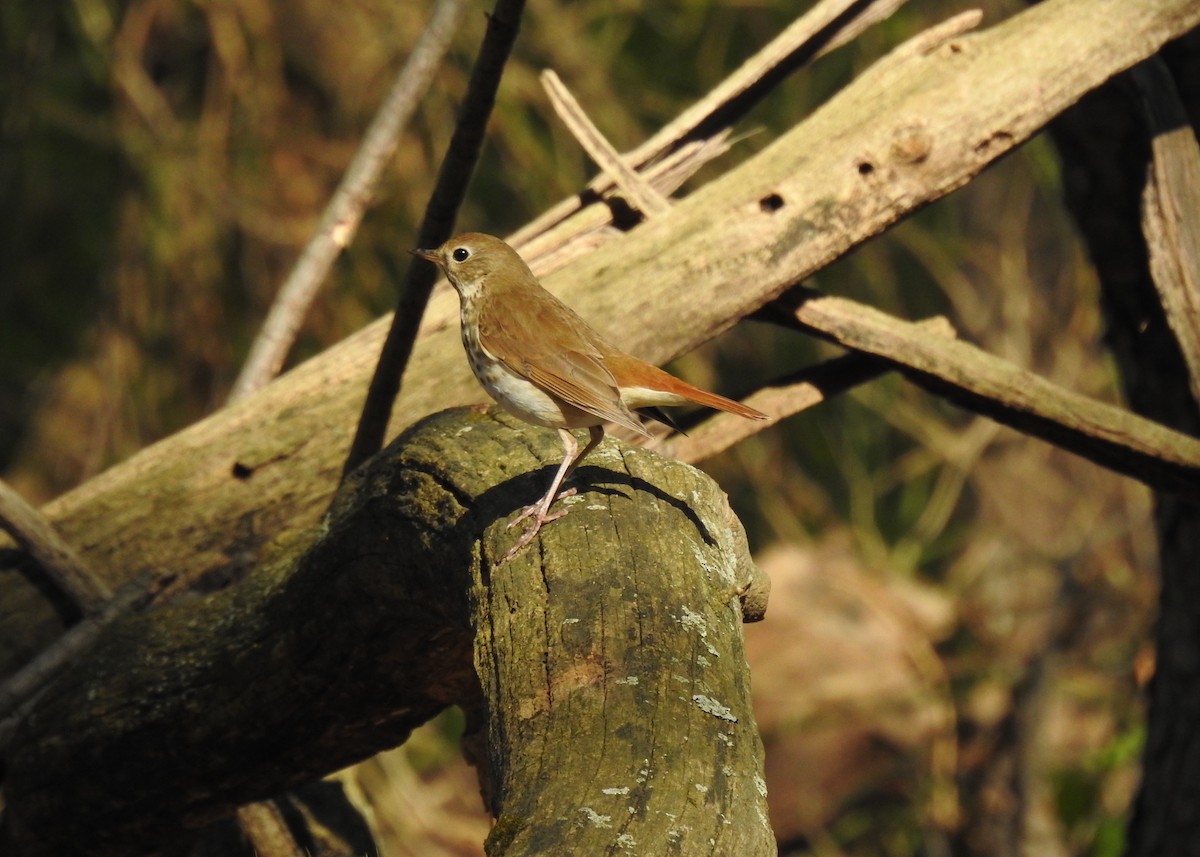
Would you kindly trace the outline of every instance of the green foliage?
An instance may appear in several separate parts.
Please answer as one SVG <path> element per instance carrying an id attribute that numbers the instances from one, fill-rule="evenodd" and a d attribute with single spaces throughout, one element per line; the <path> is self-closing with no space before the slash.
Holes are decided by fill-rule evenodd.
<path id="1" fill-rule="evenodd" d="M 1113 816 L 1105 806 L 1107 780 L 1136 764 L 1141 754 L 1145 739 L 1144 729 L 1139 726 L 1116 736 L 1110 742 L 1076 767 L 1060 770 L 1054 776 L 1055 800 L 1058 816 L 1071 839 L 1083 844 L 1083 852 L 1093 857 L 1114 857 L 1124 852 L 1125 836 L 1125 823 L 1122 818 Z"/>

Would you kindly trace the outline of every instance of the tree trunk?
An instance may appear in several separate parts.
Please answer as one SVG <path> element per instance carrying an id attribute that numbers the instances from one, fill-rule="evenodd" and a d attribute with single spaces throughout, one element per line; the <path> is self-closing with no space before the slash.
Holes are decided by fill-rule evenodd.
<path id="1" fill-rule="evenodd" d="M 1067 200 L 1078 222 L 1100 278 L 1109 342 L 1118 361 L 1127 398 L 1135 411 L 1193 435 L 1200 435 L 1200 405 L 1191 392 L 1188 367 L 1151 273 L 1142 203 L 1151 166 L 1151 136 L 1143 96 L 1128 73 L 1085 98 L 1051 126 L 1051 134 L 1061 152 Z M 1161 558 L 1160 614 L 1156 631 L 1156 671 L 1151 683 L 1143 777 L 1127 839 L 1128 855 L 1200 855 L 1200 694 L 1200 505 L 1161 493 L 1155 499 Z M 1200 56 L 1196 34 L 1163 53 L 1175 68 L 1180 89 L 1191 83 L 1192 126 L 1196 128 L 1196 66 Z M 1184 222 L 1183 229 L 1196 230 L 1200 223 Z"/>
<path id="2" fill-rule="evenodd" d="M 7 763 L 1 854 L 152 854 L 213 818 L 401 742 L 412 728 L 456 702 L 483 717 L 485 786 L 499 820 L 488 845 L 491 854 L 608 853 L 625 845 L 647 853 L 773 854 L 762 776 L 762 748 L 754 725 L 740 631 L 743 614 L 762 616 L 766 584 L 749 559 L 744 534 L 717 486 L 693 468 L 608 440 L 580 468 L 578 502 L 512 562 L 496 564 L 517 534 L 504 526 L 516 508 L 538 496 L 560 454 L 556 435 L 505 418 L 460 411 L 439 414 L 416 425 L 348 482 L 300 559 L 269 562 L 224 592 L 176 604 L 119 622 L 43 696 L 16 734 Z"/>

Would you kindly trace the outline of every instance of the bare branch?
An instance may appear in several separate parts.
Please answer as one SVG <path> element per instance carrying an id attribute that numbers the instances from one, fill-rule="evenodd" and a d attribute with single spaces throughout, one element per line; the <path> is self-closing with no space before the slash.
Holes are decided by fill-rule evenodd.
<path id="1" fill-rule="evenodd" d="M 230 401 L 239 401 L 267 384 L 280 370 L 311 305 L 339 253 L 347 247 L 355 235 L 365 211 L 374 198 L 380 175 L 394 154 L 401 135 L 432 78 L 466 10 L 467 0 L 439 0 L 430 20 L 370 126 L 359 149 L 324 214 L 318 228 L 280 290 L 230 394 Z"/>
<path id="2" fill-rule="evenodd" d="M 648 218 L 668 210 L 670 204 L 667 199 L 655 191 L 652 185 L 631 168 L 591 121 L 572 94 L 553 70 L 545 70 L 541 76 L 543 85 L 557 114 L 591 158 L 619 188 L 633 207 Z"/>
<path id="3" fill-rule="evenodd" d="M 591 206 L 581 210 L 560 228 L 523 238 L 509 237 L 509 243 L 518 248 L 537 276 L 542 277 L 560 269 L 573 260 L 590 252 L 614 236 L 615 231 L 611 226 L 611 210 L 606 206 Z M 688 142 L 639 173 L 658 196 L 668 197 L 704 165 L 728 151 L 730 133 L 726 131 L 707 139 Z M 527 234 L 527 230 L 521 228 L 516 235 Z"/>
<path id="4" fill-rule="evenodd" d="M 1193 499 L 1200 498 L 1200 441 L 1123 409 L 1075 393 L 967 343 L 930 337 L 919 326 L 847 299 L 823 296 L 809 289 L 796 289 L 767 310 L 775 319 L 787 318 L 799 329 L 890 361 L 913 381 L 965 407 L 1159 489 Z"/>
<path id="5" fill-rule="evenodd" d="M 302 853 L 283 816 L 274 802 L 269 800 L 250 803 L 239 807 L 235 815 L 240 828 L 257 857 L 293 857 Z"/>
<path id="6" fill-rule="evenodd" d="M 822 0 L 766 46 L 751 57 L 710 92 L 637 148 L 621 158 L 636 171 L 687 143 L 710 138 L 728 129 L 790 73 L 850 40 L 869 26 L 887 17 L 906 0 Z M 574 215 L 586 205 L 581 195 L 575 195 L 552 208 L 510 237 L 510 244 L 519 247 Z M 598 197 L 612 189 L 612 180 L 604 173 L 589 183 L 588 190 Z"/>
<path id="7" fill-rule="evenodd" d="M 658 157 L 687 140 L 707 137 L 733 124 L 742 118 L 786 77 L 813 60 L 848 42 L 868 27 L 891 15 L 906 0 L 822 0 L 765 47 L 746 61 L 717 87 L 627 156 L 631 163 L 640 164 Z"/>
<path id="8" fill-rule="evenodd" d="M 688 463 L 696 463 L 721 453 L 735 444 L 789 417 L 893 370 L 895 366 L 887 361 L 863 352 L 854 352 L 805 369 L 775 381 L 744 399 L 745 403 L 767 414 L 769 419 L 765 422 L 753 422 L 727 413 L 717 413 L 699 423 L 694 429 L 683 424 L 686 434 L 674 434 L 645 443 L 646 447 Z M 915 324 L 927 336 L 954 339 L 955 331 L 944 317 L 936 317 Z"/>
<path id="9" fill-rule="evenodd" d="M 42 569 L 79 608 L 86 615 L 94 615 L 111 595 L 109 587 L 59 535 L 49 521 L 36 509 L 30 505 L 6 483 L 0 480 L 0 528 L 8 532 L 21 547 L 32 556 Z"/>
<path id="10" fill-rule="evenodd" d="M 1187 366 L 1192 397 L 1200 403 L 1200 218 L 1200 148 L 1171 76 L 1160 58 L 1155 57 L 1132 70 L 1131 76 L 1142 97 L 1151 139 L 1152 161 L 1142 200 L 1142 225 L 1149 257 L 1149 267 L 1169 325 L 1177 340 Z"/>
<path id="11" fill-rule="evenodd" d="M 485 131 L 505 65 L 518 31 L 525 0 L 497 0 L 478 57 L 471 74 L 465 99 L 418 236 L 418 247 L 437 246 L 449 238 L 483 143 Z M 436 277 L 433 264 L 417 261 L 409 267 L 399 302 L 375 369 L 352 444 L 343 467 L 343 477 L 382 448 L 387 425 Z"/>

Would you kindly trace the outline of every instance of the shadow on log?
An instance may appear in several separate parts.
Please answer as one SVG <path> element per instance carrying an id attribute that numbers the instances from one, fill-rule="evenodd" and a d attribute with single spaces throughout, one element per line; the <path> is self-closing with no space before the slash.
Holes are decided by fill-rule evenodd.
<path id="1" fill-rule="evenodd" d="M 766 820 L 761 747 L 752 714 L 739 622 L 762 617 L 768 585 L 748 558 L 744 534 L 717 486 L 693 468 L 609 440 L 580 468 L 575 508 L 508 564 L 495 564 L 519 533 L 504 528 L 515 509 L 539 495 L 559 455 L 557 437 L 498 416 L 459 410 L 436 415 L 416 425 L 346 482 L 310 546 L 281 547 L 258 570 L 224 592 L 171 604 L 119 623 L 48 689 L 15 737 L 5 762 L 7 799 L 0 853 L 15 855 L 81 853 L 131 855 L 176 848 L 205 822 L 404 741 L 410 730 L 452 703 L 463 705 L 481 725 L 478 757 L 485 794 L 498 821 L 487 845 L 492 855 L 609 853 L 624 846 L 645 853 L 772 855 L 775 844 Z"/>

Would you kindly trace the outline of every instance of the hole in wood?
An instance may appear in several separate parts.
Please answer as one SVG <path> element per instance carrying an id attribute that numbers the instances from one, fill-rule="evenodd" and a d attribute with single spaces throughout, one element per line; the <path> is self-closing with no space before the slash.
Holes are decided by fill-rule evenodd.
<path id="1" fill-rule="evenodd" d="M 644 218 L 641 213 L 629 205 L 626 200 L 618 196 L 612 196 L 604 200 L 610 209 L 613 226 L 620 231 L 627 232 L 642 222 Z"/>
<path id="2" fill-rule="evenodd" d="M 232 474 L 236 479 L 244 481 L 250 478 L 253 473 L 253 469 L 239 462 L 235 462 L 232 468 Z"/>
<path id="3" fill-rule="evenodd" d="M 860 161 L 857 166 L 858 173 L 862 176 L 868 176 L 874 172 L 875 168 L 873 164 L 869 161 Z"/>
<path id="4" fill-rule="evenodd" d="M 772 213 L 780 209 L 785 205 L 784 200 L 778 193 L 771 193 L 761 199 L 759 203 L 762 211 L 768 213 Z"/>

